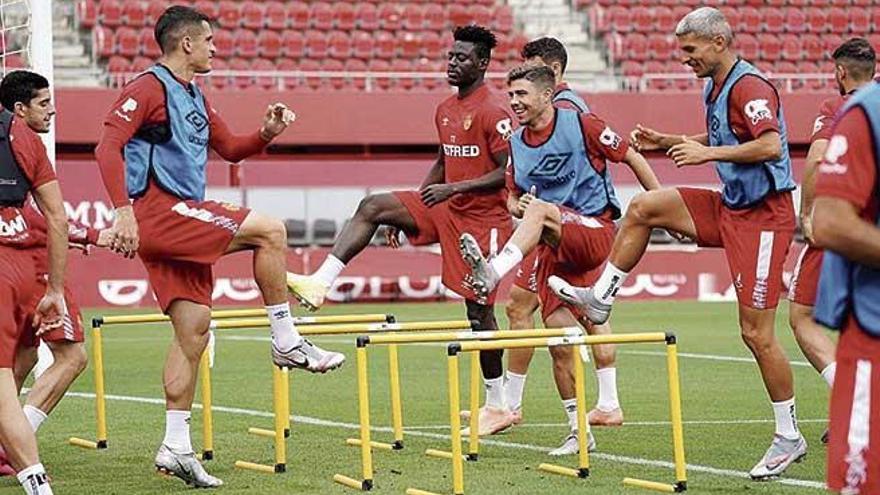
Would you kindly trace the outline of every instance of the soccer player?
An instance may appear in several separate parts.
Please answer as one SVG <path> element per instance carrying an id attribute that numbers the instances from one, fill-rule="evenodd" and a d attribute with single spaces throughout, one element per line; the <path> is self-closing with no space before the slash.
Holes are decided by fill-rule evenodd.
<path id="1" fill-rule="evenodd" d="M 652 228 L 667 228 L 697 240 L 699 246 L 724 248 L 738 299 L 738 319 L 743 340 L 757 360 L 774 412 L 776 428 L 771 446 L 750 472 L 752 479 L 765 479 L 782 474 L 789 465 L 806 455 L 806 443 L 797 426 L 791 366 L 774 333 L 774 320 L 781 287 L 783 264 L 796 227 L 791 191 L 795 188 L 788 151 L 786 126 L 780 101 L 774 86 L 752 65 L 736 56 L 731 47 L 732 31 L 720 10 L 704 6 L 687 14 L 675 28 L 682 60 L 699 77 L 708 79 L 704 95 L 708 133 L 693 137 L 665 134 L 638 125 L 632 140 L 640 150 L 665 150 L 678 167 L 697 166 L 714 161 L 723 186 L 722 192 L 684 187 L 641 193 L 630 203 L 606 266 L 592 290 L 560 284 L 558 294 L 583 309 L 594 323 L 606 322 L 616 293 L 645 252 Z"/>
<path id="2" fill-rule="evenodd" d="M 521 51 L 522 58 L 529 64 L 544 65 L 551 68 L 555 77 L 555 86 L 552 99 L 554 107 L 586 113 L 590 111 L 587 103 L 563 81 L 568 59 L 566 49 L 560 41 L 551 37 L 542 37 L 525 44 Z M 618 398 L 615 361 L 615 349 L 613 345 L 596 345 L 592 347 L 598 381 L 598 396 L 596 406 L 587 414 L 590 425 L 619 426 L 624 421 Z M 510 301 L 505 307 L 511 329 L 534 329 L 534 314 L 539 307 L 537 292 L 537 250 L 532 250 L 519 265 L 510 292 Z M 505 389 L 506 403 L 514 415 L 514 425 L 522 421 L 522 401 L 528 368 L 534 352 L 532 348 L 510 349 L 508 356 L 508 365 L 505 375 Z M 610 323 L 588 326 L 592 334 L 611 334 Z M 512 183 L 510 174 L 508 174 L 508 190 L 515 190 Z M 516 195 L 511 195 L 508 200 L 516 201 Z M 592 284 L 595 280 L 587 279 L 586 284 Z"/>
<path id="3" fill-rule="evenodd" d="M 880 85 L 871 83 L 851 97 L 842 109 L 831 135 L 823 162 L 818 168 L 813 215 L 814 238 L 817 246 L 825 250 L 815 309 L 816 320 L 829 327 L 841 330 L 836 353 L 837 371 L 831 394 L 829 440 L 827 458 L 827 486 L 833 491 L 845 494 L 880 494 L 880 416 L 877 399 L 880 388 L 880 214 L 880 190 L 878 184 L 880 165 L 876 149 L 880 141 Z"/>
<path id="4" fill-rule="evenodd" d="M 472 25 L 455 28 L 454 42 L 448 53 L 447 82 L 459 90 L 438 106 L 434 119 L 441 145 L 438 157 L 418 191 L 401 191 L 367 196 L 360 203 L 353 217 L 337 238 L 332 251 L 313 275 L 288 274 L 288 286 L 296 298 L 307 308 L 314 310 L 321 306 L 332 284 L 348 262 L 365 248 L 380 225 L 390 226 L 387 236 L 392 247 L 396 247 L 398 231 L 402 230 L 414 246 L 440 242 L 442 257 L 442 282 L 448 288 L 465 299 L 467 318 L 479 321 L 480 330 L 497 330 L 493 307 L 495 292 L 478 296 L 473 290 L 469 269 L 458 254 L 458 238 L 462 232 L 471 231 L 485 253 L 495 252 L 494 246 L 506 242 L 512 230 L 512 222 L 506 207 L 504 168 L 508 158 L 507 141 L 513 130 L 508 106 L 501 96 L 491 91 L 483 79 L 497 40 L 492 32 L 481 26 Z M 480 434 L 489 434 L 508 421 L 504 405 L 502 353 L 498 351 L 483 351 L 480 357 L 486 392 L 486 406 L 480 410 Z"/>
<path id="5" fill-rule="evenodd" d="M 344 355 L 322 350 L 308 342 L 295 330 L 286 294 L 284 279 L 286 233 L 282 222 L 238 206 L 204 199 L 208 148 L 212 148 L 223 158 L 233 163 L 259 152 L 294 120 L 293 113 L 280 103 L 269 106 L 260 129 L 244 136 L 235 136 L 193 81 L 195 75 L 210 72 L 215 49 L 209 17 L 187 6 L 172 6 L 161 15 L 155 24 L 155 38 L 163 53 L 157 63 L 126 86 L 105 119 L 96 155 L 102 178 L 116 211 L 110 248 L 128 257 L 140 256 L 162 311 L 170 316 L 175 334 L 165 365 L 166 433 L 155 460 L 157 469 L 176 476 L 198 487 L 220 486 L 221 480 L 207 474 L 193 453 L 189 431 L 190 414 L 200 358 L 207 343 L 211 311 L 212 265 L 225 254 L 248 250 L 253 252 L 254 276 L 262 294 L 272 331 L 272 357 L 275 365 L 325 372 L 343 365 Z"/>
<path id="6" fill-rule="evenodd" d="M 831 387 L 834 381 L 835 369 L 834 356 L 835 346 L 822 327 L 812 319 L 823 254 L 822 250 L 814 246 L 811 212 L 813 205 L 816 171 L 824 156 L 829 142 L 834 116 L 852 94 L 860 88 L 871 82 L 874 76 L 876 61 L 875 51 L 866 39 L 852 38 L 840 45 L 832 54 L 835 64 L 835 75 L 840 95 L 826 99 L 821 105 L 819 115 L 815 118 L 802 186 L 800 212 L 801 225 L 807 242 L 798 259 L 790 286 L 790 324 L 800 348 L 808 360 Z M 822 443 L 827 443 L 827 430 L 822 437 Z"/>
<path id="7" fill-rule="evenodd" d="M 562 276 L 579 283 L 604 262 L 610 250 L 615 230 L 614 220 L 620 216 L 620 207 L 607 167 L 607 161 L 626 162 L 645 189 L 657 189 L 659 183 L 644 158 L 594 114 L 555 108 L 552 101 L 556 83 L 553 71 L 548 66 L 525 65 L 514 69 L 508 75 L 510 104 L 521 127 L 510 140 L 511 158 L 509 170 L 513 184 L 508 202 L 512 215 L 523 219 L 500 253 L 489 262 L 484 256 L 475 238 L 465 231 L 460 238 L 461 255 L 473 271 L 474 287 L 480 296 L 494 291 L 501 279 L 514 268 L 534 249 L 538 252 L 537 284 L 544 324 L 549 328 L 576 326 L 579 322 L 572 312 L 547 286 L 550 275 Z M 550 349 L 554 364 L 554 378 L 572 429 L 561 446 L 549 454 L 564 455 L 577 453 L 577 410 L 575 402 L 574 351 L 569 347 L 554 347 Z M 590 434 L 590 449 L 595 447 Z"/>
<path id="8" fill-rule="evenodd" d="M 33 323 L 38 335 L 61 327 L 66 310 L 63 293 L 67 246 L 67 221 L 59 185 L 38 133 L 48 132 L 55 111 L 47 79 L 38 74 L 21 70 L 8 73 L 0 83 L 0 101 L 4 109 L 0 117 L 0 217 L 0 310 L 0 443 L 4 448 L 9 461 L 26 493 L 30 495 L 52 494 L 46 472 L 39 460 L 36 438 L 20 405 L 13 369 L 15 354 L 25 311 L 38 287 L 36 269 L 32 251 L 28 248 L 32 234 L 22 212 L 30 194 L 45 215 L 48 226 L 48 276 L 43 297 L 36 306 Z"/>

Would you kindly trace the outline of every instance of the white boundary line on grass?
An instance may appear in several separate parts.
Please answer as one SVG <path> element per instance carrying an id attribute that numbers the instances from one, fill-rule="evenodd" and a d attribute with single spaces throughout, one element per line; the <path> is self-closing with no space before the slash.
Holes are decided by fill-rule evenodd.
<path id="1" fill-rule="evenodd" d="M 675 469 L 672 462 L 654 460 L 610 454 L 594 453 L 591 457 L 622 463 L 670 469 Z M 749 479 L 748 472 L 691 464 L 687 464 L 687 469 L 692 472 L 697 472 L 724 477 L 744 479 Z M 291 417 L 294 422 L 318 426 L 355 430 L 359 430 L 361 425 L 295 415 Z M 480 441 L 485 445 L 540 452 L 550 452 L 551 448 L 528 444 L 485 439 Z M 248 409 L 213 405 L 212 410 L 218 412 L 268 418 L 274 417 L 272 413 Z M 784 478 L 771 481 L 772 482 L 790 486 L 825 490 L 825 483 L 810 480 Z M 109 400 L 157 405 L 165 405 L 165 400 L 156 398 L 114 395 L 109 394 L 104 397 Z M 449 435 L 410 430 L 409 434 L 413 436 L 446 440 L 450 439 Z M 68 392 L 66 396 L 79 398 L 94 399 L 95 395 L 91 393 L 75 392 Z M 370 431 L 383 432 L 393 432 L 392 427 L 373 427 Z M 194 409 L 201 409 L 201 404 L 193 404 Z"/>
<path id="2" fill-rule="evenodd" d="M 734 425 L 757 424 L 774 424 L 775 420 L 763 419 L 737 419 L 735 420 L 687 420 L 683 421 L 684 425 L 702 426 L 703 425 Z M 516 429 L 525 428 L 544 428 L 567 427 L 568 423 L 562 422 L 557 423 L 524 423 L 516 426 Z M 671 421 L 626 421 L 624 426 L 671 426 Z M 449 425 L 434 424 L 434 425 L 405 426 L 405 430 L 437 430 L 448 429 Z M 802 419 L 798 418 L 797 423 L 827 423 L 828 419 Z"/>

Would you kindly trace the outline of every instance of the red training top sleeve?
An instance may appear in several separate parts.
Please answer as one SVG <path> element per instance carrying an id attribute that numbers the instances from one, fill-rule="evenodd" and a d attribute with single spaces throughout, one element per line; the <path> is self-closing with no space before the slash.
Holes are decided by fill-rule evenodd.
<path id="1" fill-rule="evenodd" d="M 243 136 L 234 135 L 218 112 L 206 98 L 205 102 L 209 113 L 210 131 L 210 146 L 223 158 L 231 162 L 238 162 L 250 156 L 260 153 L 268 143 L 260 137 L 259 130 Z"/>
<path id="2" fill-rule="evenodd" d="M 125 176 L 124 147 L 140 128 L 147 124 L 157 124 L 167 121 L 164 91 L 160 81 L 152 74 L 145 74 L 126 85 L 104 120 L 102 134 L 95 151 L 97 161 L 105 187 L 112 203 L 116 207 L 128 205 L 129 201 Z"/>
<path id="3" fill-rule="evenodd" d="M 511 119 L 510 115 L 499 105 L 488 105 L 478 114 L 482 120 L 482 128 L 488 144 L 490 154 L 493 155 L 503 151 L 508 151 L 508 140 L 513 130 Z"/>
<path id="4" fill-rule="evenodd" d="M 820 139 L 828 140 L 831 136 L 835 115 L 845 101 L 844 97 L 838 96 L 826 99 L 821 105 L 819 113 L 816 117 L 813 124 L 813 128 L 810 141 L 812 143 Z"/>
<path id="5" fill-rule="evenodd" d="M 739 79 L 732 88 L 728 102 L 728 112 L 730 125 L 735 135 L 743 142 L 751 141 L 756 139 L 766 132 L 772 131 L 779 132 L 780 126 L 778 119 L 779 99 L 775 89 L 769 82 L 757 76 L 747 75 Z"/>
<path id="6" fill-rule="evenodd" d="M 849 201 L 861 211 L 866 209 L 871 203 L 874 193 L 876 174 L 876 169 L 872 138 L 866 116 L 861 108 L 855 107 L 846 112 L 835 125 L 823 162 L 819 167 L 815 193 L 817 197 L 828 196 Z"/>
<path id="7" fill-rule="evenodd" d="M 628 140 L 623 138 L 594 113 L 579 115 L 584 138 L 586 143 L 591 164 L 597 171 L 602 172 L 606 166 L 606 161 L 622 162 L 629 148 Z"/>
<path id="8" fill-rule="evenodd" d="M 10 129 L 10 141 L 13 154 L 22 172 L 31 183 L 31 189 L 34 190 L 57 179 L 56 175 L 48 158 L 45 147 L 36 132 L 29 128 L 26 123 L 17 118 L 13 118 Z"/>
<path id="9" fill-rule="evenodd" d="M 506 166 L 505 175 L 505 185 L 508 193 L 512 193 L 518 195 L 522 195 L 524 192 L 516 185 L 515 178 L 515 170 L 513 162 L 513 158 L 512 154 L 509 154 L 508 162 Z"/>

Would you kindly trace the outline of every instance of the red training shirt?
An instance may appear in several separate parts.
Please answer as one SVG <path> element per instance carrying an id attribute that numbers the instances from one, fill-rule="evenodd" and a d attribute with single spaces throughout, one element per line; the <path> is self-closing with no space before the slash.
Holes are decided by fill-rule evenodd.
<path id="1" fill-rule="evenodd" d="M 577 111 L 581 111 L 575 104 L 568 100 L 553 101 L 553 106 L 557 108 L 567 109 Z M 571 89 L 567 83 L 563 82 L 555 87 L 553 98 L 555 98 L 560 92 Z"/>
<path id="2" fill-rule="evenodd" d="M 774 87 L 767 81 L 753 74 L 749 74 L 740 78 L 731 89 L 728 100 L 728 118 L 731 129 L 741 143 L 751 141 L 756 139 L 766 132 L 773 131 L 780 132 L 780 126 L 777 116 L 780 103 L 778 95 Z M 723 86 L 716 85 L 710 98 L 715 99 Z"/>
<path id="3" fill-rule="evenodd" d="M 811 144 L 820 139 L 831 139 L 834 117 L 849 97 L 850 94 L 833 96 L 825 100 L 821 104 L 819 113 L 814 120 L 813 128 L 810 140 Z"/>

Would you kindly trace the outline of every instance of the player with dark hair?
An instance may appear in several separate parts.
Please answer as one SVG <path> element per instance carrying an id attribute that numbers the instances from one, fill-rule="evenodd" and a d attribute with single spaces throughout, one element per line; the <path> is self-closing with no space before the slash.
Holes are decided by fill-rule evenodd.
<path id="1" fill-rule="evenodd" d="M 783 109 L 775 87 L 752 65 L 737 57 L 731 46 L 732 31 L 723 14 L 715 8 L 701 7 L 684 16 L 675 30 L 683 64 L 689 65 L 697 77 L 709 79 L 704 94 L 706 134 L 691 137 L 661 133 L 639 125 L 631 139 L 640 150 L 665 150 L 678 167 L 698 166 L 715 160 L 723 191 L 682 187 L 640 193 L 631 201 L 602 274 L 591 290 L 560 284 L 557 294 L 581 308 L 594 323 L 607 321 L 616 293 L 646 251 L 652 227 L 669 229 L 693 238 L 702 247 L 722 247 L 725 251 L 738 300 L 738 316 L 742 339 L 756 359 L 772 405 L 776 427 L 771 445 L 749 474 L 756 481 L 778 476 L 806 454 L 807 444 L 797 426 L 792 368 L 775 334 L 775 314 L 782 286 L 783 265 L 796 228 L 792 192 L 794 188 Z"/>
<path id="2" fill-rule="evenodd" d="M 835 75 L 840 95 L 826 99 L 821 105 L 819 114 L 814 121 L 810 147 L 807 156 L 801 194 L 800 221 L 807 244 L 800 254 L 791 281 L 789 295 L 790 302 L 789 321 L 799 346 L 808 360 L 831 387 L 834 380 L 836 366 L 834 362 L 835 346 L 822 327 L 812 320 L 823 255 L 823 251 L 815 246 L 811 218 L 817 168 L 825 155 L 829 142 L 834 117 L 850 96 L 873 79 L 876 62 L 876 54 L 868 41 L 862 38 L 853 38 L 846 41 L 835 50 L 832 56 L 835 63 Z M 827 431 L 822 437 L 823 443 L 827 441 Z"/>
<path id="3" fill-rule="evenodd" d="M 525 43 L 520 53 L 527 64 L 548 66 L 554 74 L 554 85 L 553 104 L 556 108 L 588 113 L 589 108 L 586 102 L 564 82 L 564 74 L 567 63 L 567 53 L 563 44 L 555 38 L 544 37 Z M 588 413 L 588 420 L 591 425 L 616 426 L 623 424 L 623 414 L 618 400 L 615 358 L 615 346 L 611 344 L 592 346 L 598 383 L 597 405 Z M 537 250 L 533 250 L 519 265 L 509 293 L 510 301 L 505 308 L 511 330 L 535 328 L 533 315 L 539 308 L 537 293 Z M 505 387 L 506 401 L 514 416 L 514 425 L 522 421 L 522 401 L 527 374 L 534 350 L 530 348 L 509 350 L 505 375 Z M 611 334 L 610 323 L 599 325 L 589 325 L 591 334 Z M 509 190 L 516 189 L 508 173 L 507 184 Z M 507 201 L 516 200 L 515 195 L 510 195 Z M 596 280 L 588 279 L 586 283 L 591 284 Z M 508 204 L 509 210 L 514 206 Z"/>
<path id="4" fill-rule="evenodd" d="M 496 330 L 497 326 L 494 313 L 495 292 L 478 295 L 474 292 L 468 268 L 458 254 L 458 239 L 461 232 L 472 231 L 484 253 L 493 253 L 497 245 L 506 241 L 512 229 L 511 219 L 506 208 L 504 168 L 508 158 L 507 141 L 513 130 L 508 107 L 501 96 L 491 91 L 484 78 L 496 40 L 491 31 L 479 26 L 469 25 L 454 29 L 454 42 L 448 53 L 447 81 L 459 91 L 441 103 L 435 112 L 434 121 L 441 145 L 438 157 L 418 191 L 400 191 L 367 196 L 362 200 L 350 221 L 336 239 L 333 249 L 316 272 L 308 276 L 288 274 L 288 285 L 292 293 L 307 308 L 314 310 L 321 306 L 331 286 L 348 263 L 367 246 L 380 224 L 392 227 L 386 233 L 392 247 L 396 247 L 398 231 L 402 230 L 414 246 L 440 242 L 442 257 L 442 281 L 445 286 L 464 298 L 468 319 L 479 321 L 479 330 Z M 480 412 L 480 434 L 496 432 L 500 424 L 507 424 L 508 414 L 504 403 L 502 351 L 483 352 L 479 355 L 487 394 L 486 405 Z"/>
<path id="5" fill-rule="evenodd" d="M 595 114 L 554 108 L 553 95 L 556 84 L 553 71 L 547 66 L 525 65 L 514 69 L 508 75 L 510 104 L 521 127 L 510 140 L 511 159 L 507 169 L 513 185 L 509 190 L 510 213 L 522 220 L 507 243 L 497 256 L 487 260 L 475 238 L 468 231 L 462 234 L 460 240 L 461 255 L 471 268 L 475 289 L 479 295 L 491 294 L 503 277 L 513 269 L 533 250 L 538 252 L 537 285 L 544 325 L 549 328 L 576 326 L 579 322 L 568 306 L 555 296 L 547 284 L 551 276 L 563 276 L 575 283 L 581 283 L 607 258 L 615 232 L 614 220 L 619 218 L 621 210 L 607 166 L 607 161 L 625 162 L 646 190 L 656 189 L 660 185 L 646 160 Z M 570 347 L 550 348 L 554 366 L 554 377 L 571 430 L 562 445 L 550 455 L 577 454 L 577 408 L 575 403 L 574 352 Z M 595 443 L 590 434 L 591 450 Z"/>
<path id="6" fill-rule="evenodd" d="M 21 337 L 23 320 L 34 295 L 38 290 L 36 264 L 30 247 L 33 234 L 23 212 L 29 197 L 33 198 L 46 218 L 48 262 L 44 295 L 34 309 L 33 324 L 38 336 L 61 327 L 67 312 L 64 299 L 64 281 L 68 243 L 66 214 L 59 185 L 43 144 L 37 135 L 48 131 L 55 113 L 48 82 L 42 75 L 21 70 L 8 73 L 0 83 L 0 101 L 4 108 L 0 116 L 0 254 L 0 349 L 0 443 L 25 492 L 30 495 L 44 495 L 52 493 L 46 472 L 39 459 L 35 434 L 19 402 L 13 369 L 17 345 Z"/>
<path id="7" fill-rule="evenodd" d="M 322 350 L 304 339 L 295 329 L 285 289 L 286 234 L 283 222 L 231 204 L 205 200 L 207 153 L 211 147 L 224 159 L 234 163 L 259 152 L 294 120 L 294 114 L 281 102 L 268 106 L 260 129 L 244 136 L 235 136 L 192 79 L 195 75 L 210 72 L 215 50 L 211 25 L 207 17 L 190 7 L 176 6 L 168 8 L 157 21 L 155 35 L 163 53 L 157 63 L 126 86 L 104 120 L 104 129 L 95 153 L 104 184 L 116 209 L 110 248 L 128 257 L 139 256 L 147 270 L 154 293 L 163 312 L 170 316 L 175 333 L 164 368 L 164 385 L 166 400 L 166 433 L 154 462 L 159 471 L 174 475 L 197 487 L 215 487 L 223 482 L 206 473 L 192 451 L 189 426 L 199 361 L 208 341 L 213 287 L 212 265 L 222 256 L 241 251 L 253 251 L 254 278 L 261 292 L 271 326 L 273 363 L 280 367 L 294 367 L 322 373 L 342 366 L 344 355 Z"/>

